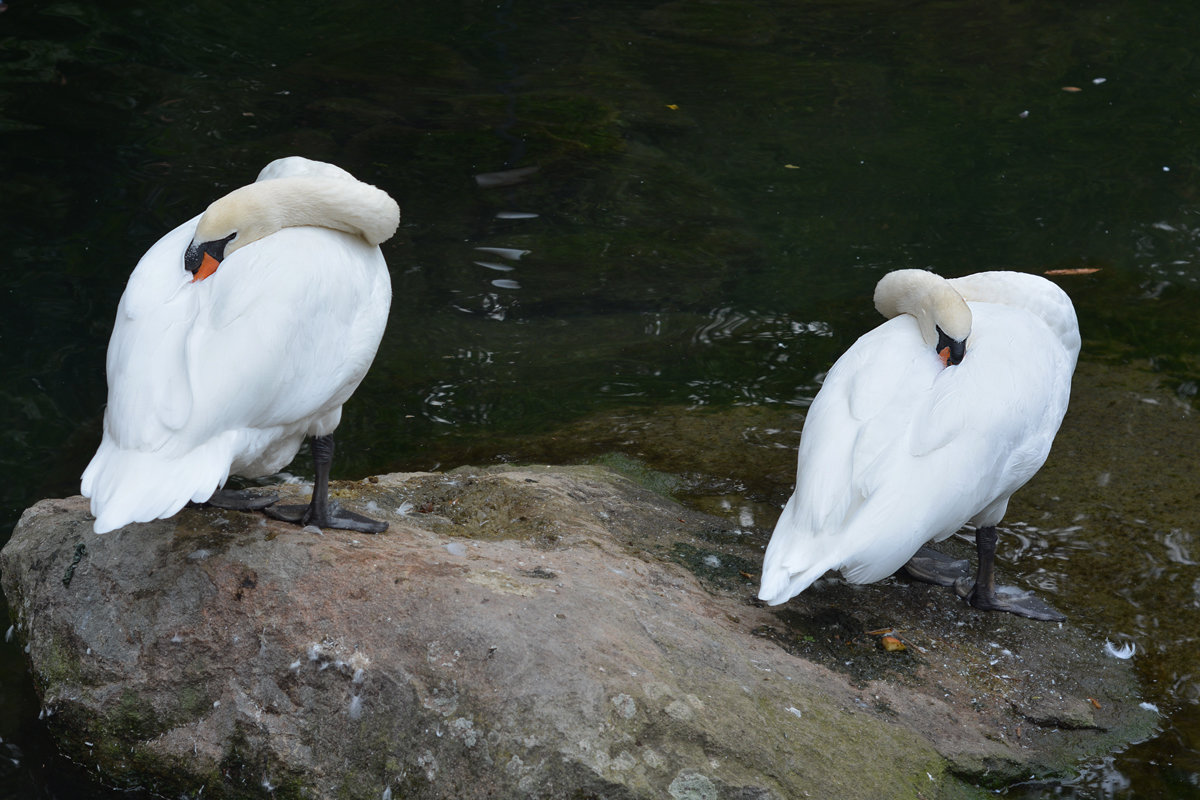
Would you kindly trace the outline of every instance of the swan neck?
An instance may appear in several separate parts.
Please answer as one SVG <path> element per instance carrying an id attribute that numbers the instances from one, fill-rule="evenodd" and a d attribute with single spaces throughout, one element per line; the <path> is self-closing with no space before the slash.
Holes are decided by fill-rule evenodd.
<path id="1" fill-rule="evenodd" d="M 888 320 L 904 313 L 914 317 L 918 324 L 922 338 L 928 346 L 940 348 L 939 341 L 943 334 L 958 342 L 965 342 L 971 331 L 971 312 L 963 298 L 946 279 L 928 271 L 912 269 L 894 271 L 884 276 L 877 285 L 874 298 L 877 310 Z"/>
<path id="2" fill-rule="evenodd" d="M 369 245 L 378 245 L 392 236 L 398 227 L 400 211 L 394 200 L 380 189 L 356 180 L 305 176 L 276 178 L 257 182 L 240 188 L 212 203 L 198 222 L 194 242 L 207 242 L 233 236 L 225 250 L 226 257 L 237 249 L 288 227 L 322 227 L 345 232 L 363 238 Z"/>

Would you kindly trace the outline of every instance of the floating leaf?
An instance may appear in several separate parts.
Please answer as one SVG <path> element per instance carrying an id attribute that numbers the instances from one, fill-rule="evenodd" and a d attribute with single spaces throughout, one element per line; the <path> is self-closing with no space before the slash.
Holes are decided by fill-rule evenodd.
<path id="1" fill-rule="evenodd" d="M 1100 271 L 1100 268 L 1066 268 L 1060 269 L 1045 270 L 1043 274 L 1049 276 L 1067 276 L 1092 274 Z"/>

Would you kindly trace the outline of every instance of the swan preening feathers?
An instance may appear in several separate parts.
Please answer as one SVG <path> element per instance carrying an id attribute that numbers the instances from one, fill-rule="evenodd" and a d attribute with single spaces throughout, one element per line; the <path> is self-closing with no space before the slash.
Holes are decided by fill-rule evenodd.
<path id="1" fill-rule="evenodd" d="M 90 499 L 96 533 L 172 515 L 190 501 L 259 508 L 273 499 L 247 501 L 216 494 L 231 474 L 253 477 L 274 473 L 291 461 L 306 436 L 312 436 L 317 473 L 311 505 L 304 507 L 268 507 L 268 514 L 307 524 L 377 532 L 387 526 L 341 509 L 326 496 L 332 437 L 344 404 L 366 374 L 383 334 L 391 298 L 390 278 L 379 244 L 392 236 L 399 223 L 399 206 L 384 192 L 332 165 L 292 156 L 270 163 L 252 184 L 233 191 L 163 237 L 138 261 L 119 304 L 107 355 L 108 396 L 102 442 L 82 477 L 82 493 Z"/>
<path id="2" fill-rule="evenodd" d="M 120 301 L 107 355 L 108 395 L 102 442 L 82 477 L 82 493 L 90 499 L 96 533 L 172 515 L 190 501 L 254 510 L 299 523 L 375 532 L 387 525 L 341 509 L 327 497 L 333 435 L 344 404 L 367 373 L 383 334 L 390 303 L 390 279 L 379 246 L 398 228 L 399 208 L 387 194 L 332 165 L 294 157 L 269 163 L 254 183 L 235 190 L 160 239 L 137 264 Z M 1043 465 L 1066 408 L 1080 341 L 1075 314 L 1067 294 L 1044 278 L 1012 272 L 987 272 L 949 280 L 921 270 L 903 270 L 887 274 L 876 287 L 875 306 L 888 320 L 862 337 L 834 364 L 809 410 L 799 446 L 797 482 L 766 549 L 759 598 L 782 604 L 834 568 L 852 582 L 874 582 L 905 566 L 916 576 L 951 584 L 963 566 L 940 559 L 923 545 L 947 538 L 969 521 L 976 526 L 979 566 L 975 581 L 959 578 L 960 591 L 973 605 L 1047 619 L 1062 617 L 1032 596 L 994 586 L 995 529 L 1011 497 Z M 230 475 L 262 476 L 285 467 L 310 435 L 316 468 L 312 502 L 306 506 L 277 507 L 273 497 L 247 497 L 221 489 Z"/>
<path id="3" fill-rule="evenodd" d="M 800 441 L 796 486 L 779 519 L 765 553 L 759 598 L 774 606 L 802 592 L 827 571 L 837 569 L 852 583 L 876 582 L 906 565 L 915 576 L 949 584 L 962 565 L 949 568 L 924 544 L 948 538 L 968 522 L 976 525 L 979 566 L 975 580 L 958 578 L 959 591 L 976 607 L 1010 612 L 1039 619 L 1062 619 L 1060 614 L 1031 595 L 995 585 L 993 567 L 996 531 L 1011 496 L 1041 468 L 1065 413 L 1080 340 L 1075 312 L 1067 294 L 1043 277 L 1013 272 L 986 272 L 948 280 L 922 270 L 902 270 L 885 275 L 876 288 L 875 306 L 889 320 L 860 338 L 834 363 L 808 412 Z"/>

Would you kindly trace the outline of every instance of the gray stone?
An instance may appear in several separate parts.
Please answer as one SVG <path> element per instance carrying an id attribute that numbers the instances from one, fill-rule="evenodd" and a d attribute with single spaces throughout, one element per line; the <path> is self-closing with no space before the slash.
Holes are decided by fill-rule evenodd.
<path id="1" fill-rule="evenodd" d="M 1149 733 L 1156 715 L 1140 708 L 1130 664 L 1104 655 L 1103 643 L 1074 628 L 976 612 L 945 591 L 892 579 L 864 588 L 827 580 L 778 610 L 751 603 L 763 533 L 753 537 L 598 468 L 508 468 L 394 475 L 333 487 L 342 502 L 391 522 L 384 535 L 306 531 L 250 514 L 189 507 L 175 517 L 95 536 L 83 498 L 42 501 L 26 512 L 0 558 L 3 586 L 51 726 L 63 752 L 117 786 L 140 786 L 171 797 L 456 798 L 509 797 L 706 798 L 911 798 L 984 796 L 981 788 L 1032 775 L 1052 775 Z M 886 627 L 908 647 L 885 651 L 873 626 Z"/>

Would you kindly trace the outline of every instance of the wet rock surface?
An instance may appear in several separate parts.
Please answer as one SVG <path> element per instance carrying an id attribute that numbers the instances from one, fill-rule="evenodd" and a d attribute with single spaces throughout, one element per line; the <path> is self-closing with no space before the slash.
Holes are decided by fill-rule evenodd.
<path id="1" fill-rule="evenodd" d="M 628 797 L 632 798 L 965 797 L 1032 775 L 1061 774 L 1151 732 L 1158 717 L 1141 706 L 1130 663 L 1105 655 L 1104 643 L 1073 627 L 976 612 L 945 590 L 894 578 L 862 588 L 827 579 L 783 607 L 761 608 L 752 601 L 764 534 L 683 507 L 604 468 L 499 468 L 385 476 L 334 487 L 344 502 L 391 523 L 379 536 L 298 528 L 250 514 L 203 509 L 96 537 L 83 498 L 43 501 L 27 511 L 0 559 L 3 587 L 61 750 L 108 782 L 176 797 Z"/>

